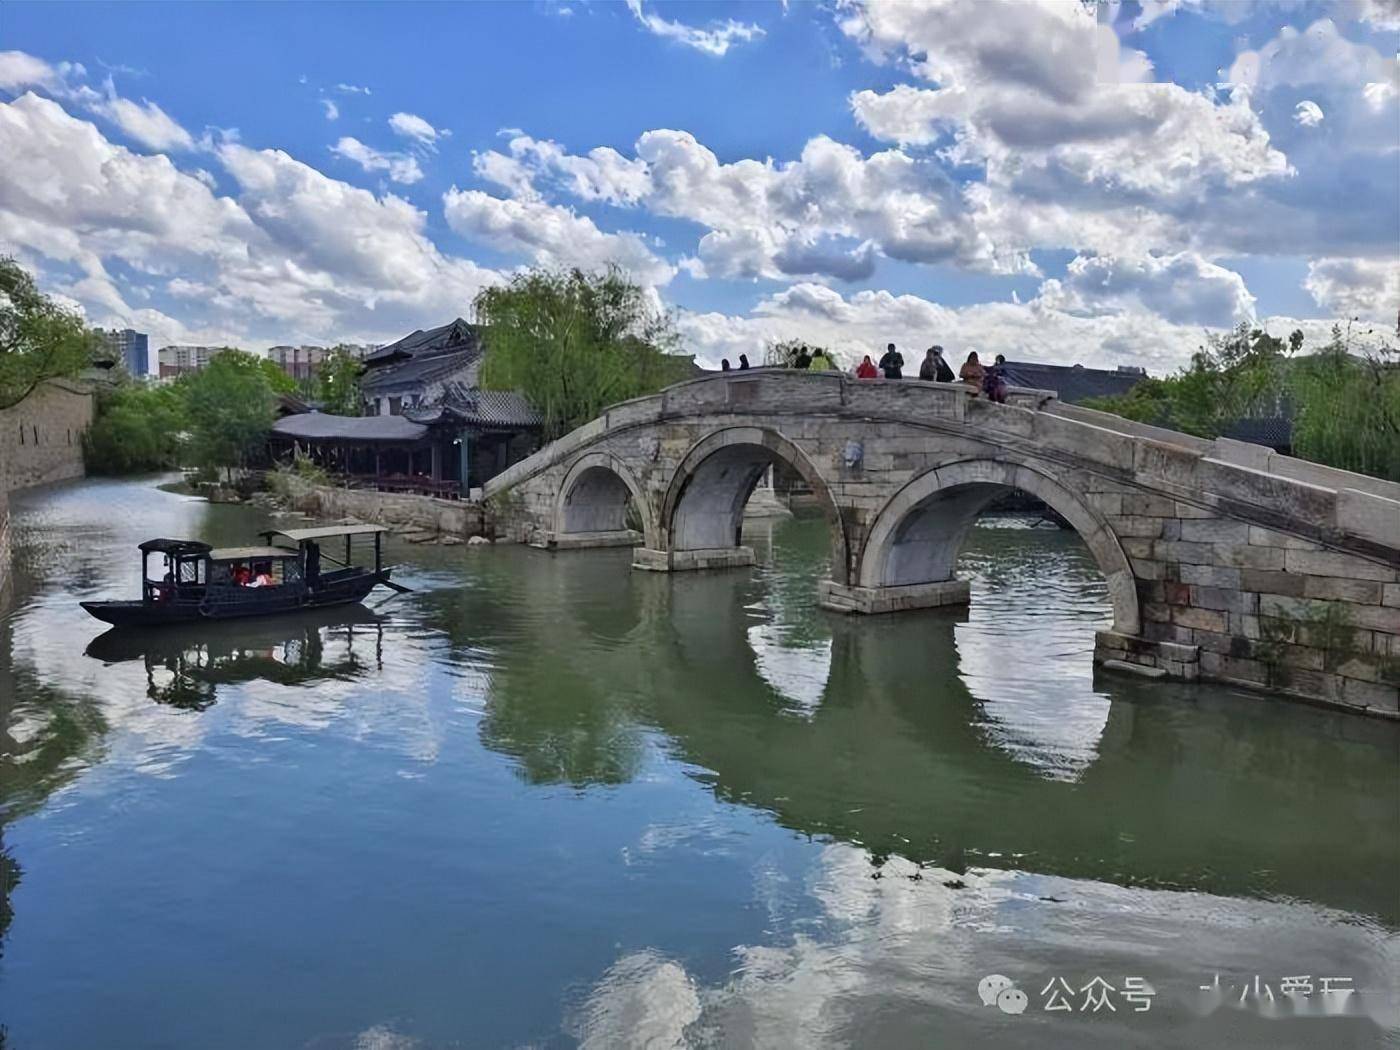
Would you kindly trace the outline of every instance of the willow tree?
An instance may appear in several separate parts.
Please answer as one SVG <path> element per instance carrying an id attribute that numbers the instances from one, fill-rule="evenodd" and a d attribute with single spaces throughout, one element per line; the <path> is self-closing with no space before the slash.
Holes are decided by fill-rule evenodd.
<path id="1" fill-rule="evenodd" d="M 1334 327 L 1332 341 L 1321 351 L 1295 363 L 1288 376 L 1288 389 L 1295 405 L 1292 446 L 1296 455 L 1318 462 L 1400 482 L 1400 353 L 1384 343 L 1355 352 L 1339 327 Z"/>
<path id="2" fill-rule="evenodd" d="M 79 314 L 61 305 L 39 291 L 31 275 L 12 258 L 0 256 L 0 410 L 21 402 L 46 379 L 77 373 L 91 363 L 101 340 L 97 333 L 88 328 Z"/>
<path id="3" fill-rule="evenodd" d="M 483 290 L 475 300 L 476 320 L 485 326 L 486 353 L 479 376 L 483 388 L 517 390 L 541 412 L 546 439 L 551 440 L 597 416 L 609 404 L 653 392 L 686 376 L 690 359 L 672 353 L 678 341 L 671 318 L 656 305 L 652 296 L 615 267 L 602 272 L 534 269 L 517 274 L 508 284 Z"/>

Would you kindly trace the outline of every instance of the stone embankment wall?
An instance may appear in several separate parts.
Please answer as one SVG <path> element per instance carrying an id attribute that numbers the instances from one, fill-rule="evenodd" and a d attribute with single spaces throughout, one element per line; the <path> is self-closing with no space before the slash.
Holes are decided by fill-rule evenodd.
<path id="1" fill-rule="evenodd" d="M 55 379 L 44 383 L 22 402 L 0 412 L 0 453 L 8 463 L 5 483 L 7 491 L 84 476 L 82 436 L 94 419 L 95 395 L 90 385 L 77 380 Z"/>
<path id="2" fill-rule="evenodd" d="M 395 527 L 405 531 L 420 531 L 464 539 L 489 533 L 481 505 L 463 501 L 452 501 L 417 495 L 379 492 L 313 484 L 290 476 L 278 483 L 286 487 L 291 507 L 316 517 L 333 519 L 348 518 Z"/>

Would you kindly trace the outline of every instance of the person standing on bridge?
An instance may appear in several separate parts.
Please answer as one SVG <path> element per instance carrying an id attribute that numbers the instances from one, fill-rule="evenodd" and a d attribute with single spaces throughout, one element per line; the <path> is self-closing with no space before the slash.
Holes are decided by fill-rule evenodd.
<path id="1" fill-rule="evenodd" d="M 897 350 L 894 343 L 889 343 L 886 352 L 880 360 L 879 365 L 886 379 L 901 379 L 904 360 L 902 356 Z"/>
<path id="2" fill-rule="evenodd" d="M 953 371 L 942 355 L 942 346 L 934 345 L 927 350 L 925 359 L 921 364 L 919 376 L 920 380 L 943 382 L 953 382 L 955 378 Z"/>
<path id="3" fill-rule="evenodd" d="M 747 358 L 746 354 L 741 353 L 739 356 L 739 370 L 747 370 L 750 368 L 750 364 Z"/>
<path id="4" fill-rule="evenodd" d="M 812 358 L 806 346 L 801 345 L 793 361 L 793 368 L 801 370 L 805 370 L 810 368 L 812 362 Z"/>
<path id="5" fill-rule="evenodd" d="M 971 396 L 977 398 L 982 389 L 986 374 L 986 369 L 979 363 L 977 352 L 971 351 L 959 374 L 961 380 L 969 386 Z"/>
<path id="6" fill-rule="evenodd" d="M 726 358 L 721 360 L 721 369 L 723 372 L 727 372 L 731 370 L 731 365 L 728 359 Z"/>
<path id="7" fill-rule="evenodd" d="M 833 371 L 837 370 L 836 366 L 832 360 L 824 349 L 818 348 L 811 358 L 810 367 L 810 371 Z"/>
<path id="8" fill-rule="evenodd" d="M 868 354 L 863 357 L 862 362 L 858 365 L 854 375 L 859 379 L 865 380 L 877 378 L 879 373 L 876 366 Z"/>

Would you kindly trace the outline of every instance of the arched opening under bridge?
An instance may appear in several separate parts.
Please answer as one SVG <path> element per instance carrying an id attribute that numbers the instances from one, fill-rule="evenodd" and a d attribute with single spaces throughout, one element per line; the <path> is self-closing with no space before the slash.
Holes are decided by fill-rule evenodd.
<path id="1" fill-rule="evenodd" d="M 1114 619 L 1113 630 L 1121 634 L 1138 635 L 1140 622 L 1136 584 L 1128 559 L 1102 515 L 1081 498 L 1031 466 L 1008 461 L 970 459 L 932 469 L 911 480 L 881 508 L 870 529 L 852 587 L 827 587 L 823 604 L 848 611 L 879 612 L 968 601 L 968 584 L 955 578 L 954 568 L 969 529 L 994 499 L 1016 489 L 1043 501 L 1079 534 L 1105 579 Z"/>
<path id="2" fill-rule="evenodd" d="M 752 564 L 753 552 L 742 544 L 744 509 L 764 473 L 775 463 L 784 463 L 801 477 L 826 517 L 829 529 L 832 578 L 844 581 L 848 578 L 849 549 L 845 526 L 827 482 L 811 459 L 796 445 L 772 429 L 754 427 L 732 427 L 715 431 L 696 443 L 681 460 L 668 487 L 659 514 L 661 546 L 639 551 L 635 566 L 654 569 L 707 568 Z"/>

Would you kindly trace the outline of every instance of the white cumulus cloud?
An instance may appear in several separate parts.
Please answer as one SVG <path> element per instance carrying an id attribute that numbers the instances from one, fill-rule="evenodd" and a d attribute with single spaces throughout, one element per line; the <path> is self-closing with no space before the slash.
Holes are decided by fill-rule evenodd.
<path id="1" fill-rule="evenodd" d="M 663 285 L 673 277 L 676 269 L 652 253 L 641 236 L 633 232 L 609 233 L 600 230 L 592 219 L 564 207 L 535 200 L 501 199 L 477 190 L 459 190 L 455 186 L 444 195 L 444 213 L 450 227 L 458 234 L 505 251 L 521 254 L 540 264 L 573 267 L 593 271 L 615 263 L 639 282 L 650 286 Z"/>
<path id="2" fill-rule="evenodd" d="M 358 164 L 366 172 L 385 171 L 393 182 L 407 185 L 420 181 L 424 176 L 416 158 L 409 154 L 381 151 L 367 145 L 354 137 L 344 135 L 330 148 L 332 153 Z"/>
<path id="3" fill-rule="evenodd" d="M 627 5 L 638 22 L 654 35 L 675 41 L 683 45 L 717 57 L 723 57 L 734 44 L 756 40 L 764 35 L 764 30 L 755 24 L 738 22 L 732 19 L 704 28 L 695 27 L 676 21 L 666 19 L 643 8 L 643 0 L 627 0 Z"/>
<path id="4" fill-rule="evenodd" d="M 427 147 L 433 147 L 439 138 L 451 134 L 445 129 L 438 129 L 422 117 L 407 112 L 397 112 L 390 117 L 388 123 L 395 133 L 412 141 L 416 144 Z"/>

